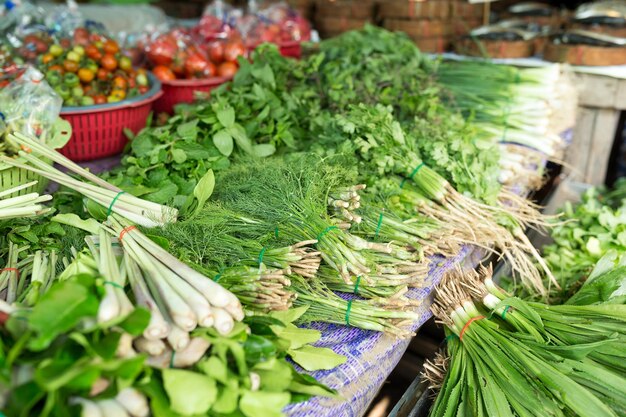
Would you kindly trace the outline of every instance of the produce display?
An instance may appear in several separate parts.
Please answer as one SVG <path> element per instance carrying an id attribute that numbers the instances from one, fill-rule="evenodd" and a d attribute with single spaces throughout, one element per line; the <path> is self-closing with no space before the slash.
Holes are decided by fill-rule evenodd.
<path id="1" fill-rule="evenodd" d="M 2 118 L 0 145 L 0 409 L 5 416 L 130 416 L 279 417 L 296 404 L 317 396 L 340 400 L 339 386 L 310 372 L 353 369 L 355 352 L 335 349 L 318 329 L 320 324 L 352 327 L 355 334 L 407 342 L 424 316 L 416 294 L 434 286 L 432 270 L 472 249 L 484 257 L 492 255 L 509 264 L 515 284 L 510 295 L 494 283 L 490 266 L 452 271 L 438 285 L 431 312 L 447 327 L 446 352 L 426 366 L 428 378 L 439 393 L 430 415 L 618 416 L 626 411 L 623 344 L 626 340 L 623 284 L 626 271 L 621 225 L 624 188 L 587 192 L 582 204 L 556 217 L 545 216 L 522 193 L 540 186 L 544 159 L 559 160 L 565 145 L 557 133 L 570 122 L 557 116 L 570 94 L 567 77 L 555 66 L 525 69 L 471 62 L 440 62 L 423 55 L 407 36 L 370 26 L 307 47 L 301 60 L 284 57 L 283 44 L 308 40 L 310 27 L 284 4 L 239 13 L 216 0 L 196 28 L 156 32 L 142 40 L 146 66 L 166 86 L 220 78 L 220 86 L 166 113 L 149 116 L 144 130 L 125 128 L 129 141 L 118 163 L 102 172 L 87 169 L 55 150 L 66 142 L 71 131 L 58 120 L 61 108 L 119 102 L 148 92 L 148 71 L 136 68 L 117 42 L 95 30 L 72 26 L 71 37 L 23 38 L 29 46 L 14 64 L 23 74 L 0 90 Z M 527 228 L 548 229 L 556 242 L 539 252 L 525 234 Z M 20 59 L 39 68 L 21 67 Z"/>

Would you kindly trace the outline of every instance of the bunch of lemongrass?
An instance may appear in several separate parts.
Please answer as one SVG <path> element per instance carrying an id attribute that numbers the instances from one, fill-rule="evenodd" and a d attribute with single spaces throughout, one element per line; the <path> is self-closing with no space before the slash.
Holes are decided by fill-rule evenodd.
<path id="1" fill-rule="evenodd" d="M 498 308 L 490 315 L 481 312 L 473 300 L 473 296 L 466 290 L 476 278 L 467 279 L 467 274 L 476 276 L 475 272 L 464 272 L 457 270 L 447 275 L 437 289 L 432 311 L 440 322 L 444 323 L 457 338 L 450 339 L 448 352 L 450 356 L 449 370 L 430 415 L 521 416 L 558 416 L 575 415 L 584 417 L 599 416 L 616 416 L 621 414 L 626 396 L 626 381 L 622 375 L 611 371 L 591 358 L 589 354 L 596 346 L 586 343 L 558 346 L 534 338 L 526 328 L 522 331 L 502 325 L 503 319 L 497 316 Z M 537 327 L 538 323 L 534 322 L 532 326 Z"/>
<path id="2" fill-rule="evenodd" d="M 0 160 L 7 165 L 27 170 L 42 176 L 69 188 L 83 195 L 101 205 L 110 211 L 118 214 L 137 224 L 148 227 L 152 227 L 176 221 L 177 213 L 176 209 L 151 202 L 135 197 L 106 182 L 68 159 L 53 149 L 23 134 L 17 132 L 10 135 L 11 139 L 18 143 L 22 149 L 19 154 L 26 163 L 19 162 L 11 158 L 0 156 Z M 56 162 L 87 181 L 76 179 L 46 163 L 40 157 Z"/>
<path id="3" fill-rule="evenodd" d="M 0 192 L 0 220 L 16 218 L 32 217 L 44 214 L 52 209 L 44 207 L 41 203 L 52 200 L 51 195 L 40 195 L 35 192 L 19 196 L 9 197 L 10 195 L 37 184 L 37 181 L 26 183 Z"/>
<path id="4" fill-rule="evenodd" d="M 39 250 L 32 255 L 25 259 L 29 262 L 28 267 L 18 266 L 20 270 L 20 281 L 18 282 L 17 295 L 19 303 L 26 306 L 34 306 L 42 295 L 48 290 L 54 281 L 58 279 L 56 268 L 58 257 L 56 251 L 52 251 L 48 252 Z"/>
<path id="5" fill-rule="evenodd" d="M 18 297 L 18 289 L 22 281 L 26 279 L 27 271 L 24 269 L 28 262 L 24 260 L 20 261 L 20 253 L 28 249 L 28 246 L 21 247 L 10 241 L 8 247 L 7 259 L 5 265 L 0 268 L 0 299 L 10 304 L 14 303 Z"/>
<path id="6" fill-rule="evenodd" d="M 146 395 L 131 387 L 127 387 L 120 390 L 115 397 L 97 400 L 78 397 L 70 398 L 70 404 L 75 404 L 81 406 L 81 417 L 148 417 L 150 414 L 150 409 Z"/>
<path id="7" fill-rule="evenodd" d="M 140 283 L 142 278 L 146 285 L 139 285 L 138 288 L 149 288 L 149 293 L 143 290 L 142 295 L 151 304 L 156 304 L 171 328 L 179 328 L 184 332 L 190 332 L 198 326 L 216 328 L 220 334 L 228 334 L 234 325 L 234 320 L 243 320 L 243 311 L 240 303 L 234 295 L 212 280 L 188 266 L 150 239 L 132 225 L 127 224 L 120 217 L 113 215 L 103 227 L 108 233 L 118 236 L 124 251 L 127 273 L 134 275 L 133 279 Z M 167 331 L 164 326 L 151 326 L 146 330 L 152 337 L 159 338 Z"/>

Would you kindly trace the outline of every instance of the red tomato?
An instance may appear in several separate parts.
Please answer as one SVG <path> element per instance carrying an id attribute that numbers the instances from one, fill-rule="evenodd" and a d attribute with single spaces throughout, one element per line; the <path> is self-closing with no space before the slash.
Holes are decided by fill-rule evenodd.
<path id="1" fill-rule="evenodd" d="M 148 59 L 155 65 L 170 65 L 174 59 L 176 53 L 178 49 L 175 39 L 167 36 L 161 36 L 154 41 L 148 48 Z"/>
<path id="2" fill-rule="evenodd" d="M 85 54 L 90 58 L 96 61 L 98 61 L 102 58 L 102 54 L 95 45 L 91 44 L 85 47 Z"/>
<path id="3" fill-rule="evenodd" d="M 104 44 L 103 50 L 104 48 L 105 53 L 110 54 L 114 54 L 118 52 L 119 48 L 118 43 L 112 40 L 107 40 Z"/>
<path id="4" fill-rule="evenodd" d="M 91 70 L 87 68 L 82 68 L 78 70 L 78 75 L 80 79 L 83 83 L 88 83 L 92 81 L 95 78 L 96 74 Z"/>
<path id="5" fill-rule="evenodd" d="M 97 76 L 98 80 L 102 80 L 103 81 L 108 80 L 110 76 L 110 72 L 103 68 L 99 68 L 97 72 Z"/>
<path id="6" fill-rule="evenodd" d="M 124 90 L 126 89 L 128 84 L 125 78 L 121 76 L 116 76 L 113 80 L 113 88 L 115 89 Z"/>
<path id="7" fill-rule="evenodd" d="M 103 104 L 107 103 L 107 99 L 106 96 L 102 95 L 96 95 L 93 97 L 95 105 L 96 104 Z"/>
<path id="8" fill-rule="evenodd" d="M 217 75 L 221 77 L 230 77 L 234 76 L 238 69 L 237 65 L 235 63 L 231 62 L 224 62 L 217 67 Z"/>
<path id="9" fill-rule="evenodd" d="M 187 60 L 185 62 L 185 70 L 188 76 L 195 77 L 201 76 L 205 71 L 209 65 L 209 61 L 203 56 L 197 52 L 193 52 L 187 56 Z"/>
<path id="10" fill-rule="evenodd" d="M 245 56 L 246 51 L 244 45 L 240 42 L 230 42 L 225 45 L 224 50 L 224 61 L 232 62 L 236 61 L 239 56 Z"/>
<path id="11" fill-rule="evenodd" d="M 139 85 L 138 90 L 140 94 L 144 94 L 149 91 L 149 87 L 147 86 L 140 86 Z"/>
<path id="12" fill-rule="evenodd" d="M 69 49 L 71 46 L 71 40 L 67 38 L 64 38 L 60 40 L 59 43 L 64 49 Z"/>
<path id="13" fill-rule="evenodd" d="M 224 59 L 224 44 L 220 41 L 216 41 L 211 43 L 208 47 L 208 52 L 209 58 L 212 62 L 216 64 L 220 64 Z"/>
<path id="14" fill-rule="evenodd" d="M 104 55 L 100 61 L 101 66 L 106 69 L 112 71 L 116 69 L 118 65 L 118 63 L 114 55 L 108 53 Z"/>
<path id="15" fill-rule="evenodd" d="M 152 71 L 157 78 L 163 81 L 173 80 L 177 78 L 176 77 L 174 73 L 171 69 L 166 66 L 162 65 L 157 65 L 159 66 L 154 67 Z"/>
<path id="16" fill-rule="evenodd" d="M 87 45 L 89 42 L 89 33 L 87 29 L 85 28 L 76 28 L 73 35 L 74 41 L 75 44 L 82 45 Z"/>
<path id="17" fill-rule="evenodd" d="M 66 72 L 76 73 L 77 72 L 79 68 L 79 64 L 77 62 L 69 60 L 65 60 L 63 63 L 63 66 Z"/>

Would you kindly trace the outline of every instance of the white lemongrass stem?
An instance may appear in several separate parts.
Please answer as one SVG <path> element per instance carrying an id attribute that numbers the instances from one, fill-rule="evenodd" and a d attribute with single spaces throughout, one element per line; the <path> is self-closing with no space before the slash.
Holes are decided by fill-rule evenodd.
<path id="1" fill-rule="evenodd" d="M 105 400 L 101 400 L 97 402 L 97 404 L 101 411 L 103 416 L 110 417 L 129 417 L 129 415 L 124 407 L 117 401 L 113 399 L 109 399 Z"/>
<path id="2" fill-rule="evenodd" d="M 135 339 L 134 344 L 138 351 L 146 353 L 152 356 L 157 356 L 163 353 L 166 349 L 165 343 L 161 340 L 150 340 L 143 337 L 138 337 L 140 338 Z"/>
<path id="3" fill-rule="evenodd" d="M 234 327 L 234 322 L 232 316 L 227 312 L 223 309 L 215 307 L 213 308 L 213 312 L 215 320 L 214 326 L 218 332 L 222 335 L 226 335 L 230 333 Z"/>
<path id="4" fill-rule="evenodd" d="M 174 367 L 188 367 L 193 365 L 199 361 L 203 357 L 210 346 L 210 342 L 206 339 L 201 337 L 194 337 L 184 349 L 180 350 L 175 353 L 173 363 Z"/>
<path id="5" fill-rule="evenodd" d="M 122 191 L 119 188 L 103 180 L 94 174 L 75 163 L 50 147 L 33 138 L 19 132 L 14 132 L 8 136 L 18 143 L 26 146 L 37 153 L 41 154 L 42 156 L 55 162 L 73 172 L 103 187 L 116 192 Z"/>
<path id="6" fill-rule="evenodd" d="M 150 413 L 150 409 L 145 395 L 131 387 L 120 390 L 115 398 L 128 412 L 133 417 L 148 417 Z"/>
<path id="7" fill-rule="evenodd" d="M 153 298 L 144 279 L 140 269 L 136 262 L 129 256 L 128 252 L 124 251 L 124 260 L 127 266 L 129 281 L 137 304 L 147 309 L 151 314 L 149 323 L 143 333 L 143 337 L 150 340 L 166 338 L 170 331 L 170 327 L 164 318 L 156 302 Z"/>
<path id="8" fill-rule="evenodd" d="M 26 189 L 35 185 L 39 182 L 37 181 L 33 181 L 28 183 L 22 184 L 17 186 L 6 190 L 0 191 L 0 198 L 16 193 L 21 190 Z"/>
<path id="9" fill-rule="evenodd" d="M 120 338 L 116 352 L 116 356 L 122 358 L 131 358 L 136 356 L 137 354 L 132 347 L 133 337 L 128 333 L 123 333 Z"/>
<path id="10" fill-rule="evenodd" d="M 95 402 L 87 400 L 83 398 L 74 397 L 70 399 L 70 404 L 75 405 L 81 405 L 81 417 L 108 417 L 103 414 L 101 410 Z"/>
<path id="11" fill-rule="evenodd" d="M 171 330 L 167 336 L 167 340 L 170 345 L 174 351 L 179 351 L 186 348 L 190 342 L 190 337 L 189 332 L 185 331 L 179 327 L 174 324 L 171 324 Z"/>

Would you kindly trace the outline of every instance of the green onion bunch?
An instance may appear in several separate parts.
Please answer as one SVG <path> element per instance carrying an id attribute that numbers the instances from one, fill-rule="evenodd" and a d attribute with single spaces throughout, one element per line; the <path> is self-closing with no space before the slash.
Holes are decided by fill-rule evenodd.
<path id="1" fill-rule="evenodd" d="M 607 308 L 603 306 L 549 306 L 539 303 L 526 303 L 519 299 L 507 296 L 492 283 L 490 269 L 483 268 L 479 271 L 464 272 L 457 270 L 447 275 L 438 288 L 432 309 L 437 319 L 446 325 L 449 335 L 447 339 L 448 369 L 430 414 L 434 416 L 454 415 L 497 416 L 618 416 L 626 413 L 626 380 L 618 362 L 624 354 L 617 346 L 623 346 L 626 321 L 624 308 Z M 437 386 L 442 367 L 432 364 L 428 373 Z"/>

